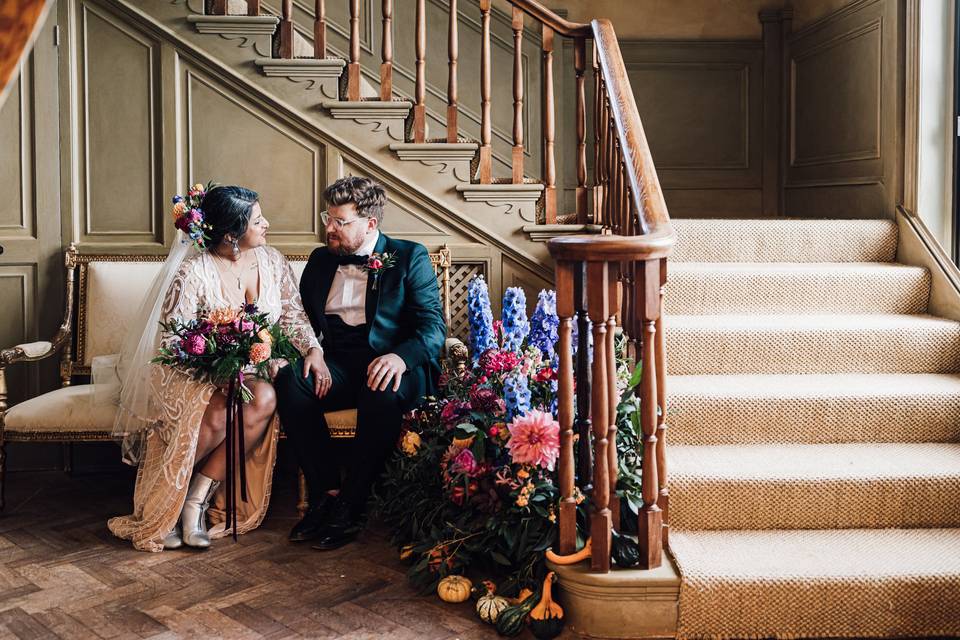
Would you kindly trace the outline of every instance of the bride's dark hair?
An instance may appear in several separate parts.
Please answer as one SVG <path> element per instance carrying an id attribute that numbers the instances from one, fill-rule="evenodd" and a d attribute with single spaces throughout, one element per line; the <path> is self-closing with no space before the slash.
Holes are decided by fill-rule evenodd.
<path id="1" fill-rule="evenodd" d="M 209 240 L 207 246 L 211 248 L 219 245 L 228 234 L 237 240 L 243 236 L 247 229 L 254 204 L 259 200 L 259 194 L 249 189 L 237 186 L 216 186 L 208 191 L 203 198 L 202 205 L 204 223 L 211 227 L 206 230 Z"/>

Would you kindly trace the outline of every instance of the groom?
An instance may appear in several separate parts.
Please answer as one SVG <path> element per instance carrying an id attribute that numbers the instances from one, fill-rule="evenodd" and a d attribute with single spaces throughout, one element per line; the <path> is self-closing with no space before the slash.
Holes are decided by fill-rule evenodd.
<path id="1" fill-rule="evenodd" d="M 290 533 L 290 541 L 315 541 L 315 549 L 334 549 L 355 539 L 371 488 L 398 439 L 402 414 L 432 392 L 440 369 L 437 363 L 446 335 L 436 276 L 424 245 L 391 238 L 380 232 L 386 195 L 382 186 L 371 179 L 351 176 L 336 181 L 323 192 L 329 210 L 321 214 L 328 244 L 313 251 L 302 275 L 300 289 L 306 312 L 323 345 L 323 364 L 318 375 L 303 376 L 302 367 L 286 366 L 275 380 L 281 422 L 305 475 L 309 491 L 310 509 Z M 323 412 L 357 407 L 357 430 L 346 458 L 335 451 Z M 347 467 L 342 487 L 340 465 Z"/>

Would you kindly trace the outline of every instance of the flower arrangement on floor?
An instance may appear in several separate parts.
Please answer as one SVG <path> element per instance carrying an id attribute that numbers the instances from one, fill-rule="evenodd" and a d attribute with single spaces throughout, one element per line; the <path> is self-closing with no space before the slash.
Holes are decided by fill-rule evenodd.
<path id="1" fill-rule="evenodd" d="M 444 372 L 439 396 L 407 416 L 396 454 L 389 463 L 377 499 L 377 510 L 393 532 L 402 557 L 412 563 L 408 576 L 414 584 L 428 591 L 447 577 L 499 578 L 496 597 L 512 595 L 525 588 L 542 593 L 546 573 L 544 553 L 556 540 L 559 498 L 556 467 L 560 449 L 560 434 L 557 419 L 557 355 L 558 323 L 555 292 L 542 291 L 530 322 L 527 318 L 524 290 L 512 287 L 504 293 L 502 319 L 494 323 L 486 283 L 478 276 L 467 285 L 472 365 L 462 372 Z M 640 498 L 639 461 L 636 452 L 638 425 L 632 391 L 640 376 L 631 377 L 623 357 L 617 359 L 624 398 L 620 405 L 618 439 L 621 463 L 618 491 L 624 497 L 624 521 L 634 520 Z M 587 499 L 579 496 L 578 541 L 582 546 L 587 534 Z"/>

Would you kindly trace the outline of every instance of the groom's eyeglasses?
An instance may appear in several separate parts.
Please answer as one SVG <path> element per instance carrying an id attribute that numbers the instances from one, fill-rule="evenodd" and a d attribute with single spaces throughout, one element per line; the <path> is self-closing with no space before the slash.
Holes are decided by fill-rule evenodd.
<path id="1" fill-rule="evenodd" d="M 356 221 L 364 219 L 363 217 L 357 217 L 349 220 L 345 220 L 331 216 L 327 211 L 320 212 L 320 218 L 325 228 L 332 220 L 338 229 L 340 229 Z"/>

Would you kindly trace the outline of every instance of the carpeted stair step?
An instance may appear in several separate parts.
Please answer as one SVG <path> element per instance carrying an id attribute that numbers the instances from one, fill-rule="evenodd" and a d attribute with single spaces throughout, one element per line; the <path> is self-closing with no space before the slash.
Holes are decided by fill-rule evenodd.
<path id="1" fill-rule="evenodd" d="M 714 219 L 674 219 L 672 223 L 677 234 L 677 241 L 671 261 L 710 262 L 890 262 L 895 259 L 898 236 L 897 224 L 891 220 L 870 219 L 830 220 L 780 219 L 749 219 L 726 220 Z"/>
<path id="2" fill-rule="evenodd" d="M 670 526 L 677 529 L 802 529 L 960 526 L 960 443 L 849 443 L 845 444 L 771 444 L 699 446 L 673 445 L 667 449 L 670 484 Z"/>
<path id="3" fill-rule="evenodd" d="M 678 638 L 687 638 L 910 637 L 960 635 L 960 529 L 850 529 L 846 530 L 671 532 L 670 545 L 683 577 L 680 594 Z"/>
<path id="4" fill-rule="evenodd" d="M 925 268 L 889 263 L 707 263 L 679 262 L 671 265 L 665 307 L 667 313 L 688 314 L 760 313 L 765 314 L 794 313 L 874 313 L 919 314 L 926 310 L 930 289 L 930 275 Z"/>
<path id="5" fill-rule="evenodd" d="M 669 372 L 676 375 L 700 374 L 781 373 L 950 373 L 960 371 L 960 322 L 924 315 L 868 314 L 830 314 L 826 315 L 672 315 L 665 318 L 667 352 Z"/>
<path id="6" fill-rule="evenodd" d="M 960 376 L 943 374 L 849 374 L 759 375 L 743 374 L 670 376 L 667 381 L 668 401 L 667 423 L 669 443 L 694 445 L 763 443 L 918 442 L 960 442 Z"/>

